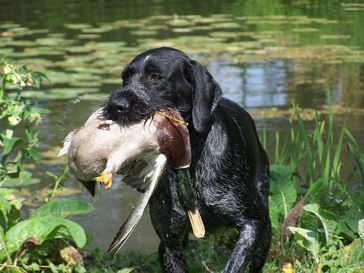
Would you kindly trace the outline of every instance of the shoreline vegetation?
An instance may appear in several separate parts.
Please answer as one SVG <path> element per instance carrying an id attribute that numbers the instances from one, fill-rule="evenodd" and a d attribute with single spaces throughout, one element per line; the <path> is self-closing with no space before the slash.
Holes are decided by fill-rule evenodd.
<path id="1" fill-rule="evenodd" d="M 330 92 L 326 92 L 328 104 L 324 112 L 313 111 L 310 116 L 311 124 L 307 126 L 304 113 L 297 105 L 293 105 L 290 113 L 290 128 L 289 139 L 284 139 L 278 131 L 275 135 L 275 152 L 270 157 L 271 165 L 270 212 L 273 230 L 273 239 L 269 257 L 265 266 L 264 272 L 282 272 L 286 273 L 301 272 L 361 272 L 364 268 L 364 214 L 364 155 L 354 137 L 346 126 L 347 114 L 338 131 L 334 112 L 337 106 L 333 105 Z M 68 168 L 59 176 L 51 173 L 47 173 L 53 180 L 53 184 L 47 186 L 47 192 L 36 205 L 28 205 L 19 190 L 41 182 L 38 178 L 34 178 L 27 168 L 31 164 L 39 164 L 42 160 L 39 150 L 38 134 L 42 127 L 42 118 L 50 111 L 46 109 L 37 107 L 34 100 L 23 96 L 23 91 L 28 87 L 39 88 L 42 81 L 48 80 L 47 76 L 39 72 L 31 71 L 25 66 L 4 62 L 1 71 L 0 104 L 0 152 L 0 272 L 93 272 L 97 273 L 160 272 L 157 254 L 148 255 L 135 252 L 125 252 L 115 258 L 97 249 L 86 253 L 83 249 L 88 240 L 84 228 L 68 218 L 71 216 L 92 211 L 93 206 L 87 202 L 79 199 L 59 197 L 57 193 L 63 188 L 62 184 L 67 178 Z M 223 229 L 200 240 L 190 241 L 185 253 L 190 272 L 221 272 L 234 244 L 237 233 L 235 229 Z M 262 145 L 267 145 L 267 135 L 265 129 L 261 135 Z M 349 190 L 349 184 L 355 181 L 355 190 Z"/>

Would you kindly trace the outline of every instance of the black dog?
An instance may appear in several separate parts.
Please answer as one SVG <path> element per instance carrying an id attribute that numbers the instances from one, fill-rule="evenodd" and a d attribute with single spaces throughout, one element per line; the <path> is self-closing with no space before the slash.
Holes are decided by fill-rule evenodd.
<path id="1" fill-rule="evenodd" d="M 170 107 L 178 109 L 185 120 L 189 122 L 189 128 L 192 150 L 192 162 L 190 171 L 199 200 L 199 209 L 207 230 L 223 225 L 239 228 L 239 234 L 234 248 L 223 272 L 242 272 L 249 266 L 249 272 L 261 272 L 269 250 L 271 238 L 271 227 L 268 208 L 269 174 L 269 164 L 266 154 L 259 141 L 253 120 L 246 111 L 235 103 L 222 97 L 222 91 L 207 69 L 182 52 L 172 48 L 159 48 L 147 51 L 135 57 L 122 73 L 123 87 L 111 95 L 105 107 L 105 113 L 107 117 L 125 124 L 129 124 L 150 117 L 157 110 Z M 182 252 L 183 247 L 191 230 L 186 212 L 178 194 L 178 186 L 175 170 L 168 170 L 160 182 L 150 201 L 150 213 L 154 227 L 161 240 L 159 251 L 162 267 L 165 272 L 188 272 Z"/>

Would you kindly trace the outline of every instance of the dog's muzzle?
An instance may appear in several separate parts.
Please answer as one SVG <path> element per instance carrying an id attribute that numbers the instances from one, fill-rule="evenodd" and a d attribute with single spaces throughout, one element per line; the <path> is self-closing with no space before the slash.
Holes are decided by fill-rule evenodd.
<path id="1" fill-rule="evenodd" d="M 145 119 L 151 116 L 153 113 L 152 109 L 149 108 L 148 102 L 137 95 L 133 92 L 128 90 L 120 89 L 122 90 L 116 90 L 110 97 L 108 101 L 105 106 L 104 114 L 106 118 L 119 122 L 126 125 L 132 123 Z"/>

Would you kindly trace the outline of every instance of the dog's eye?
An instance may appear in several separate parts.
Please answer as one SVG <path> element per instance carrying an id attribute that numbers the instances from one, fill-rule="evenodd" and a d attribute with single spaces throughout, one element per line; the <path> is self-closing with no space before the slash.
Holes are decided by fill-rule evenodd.
<path id="1" fill-rule="evenodd" d="M 159 81 L 161 78 L 162 77 L 156 74 L 152 74 L 151 77 L 152 80 L 155 81 Z"/>

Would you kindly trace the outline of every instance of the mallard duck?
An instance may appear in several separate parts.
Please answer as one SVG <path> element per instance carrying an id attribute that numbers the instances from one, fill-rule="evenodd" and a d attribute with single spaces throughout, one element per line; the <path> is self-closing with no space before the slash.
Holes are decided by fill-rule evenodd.
<path id="1" fill-rule="evenodd" d="M 192 186 L 188 168 L 191 162 L 191 152 L 189 135 L 187 127 L 179 113 L 175 110 L 171 109 L 156 112 L 150 119 L 126 126 L 122 126 L 111 120 L 106 120 L 103 115 L 103 109 L 98 109 L 89 117 L 84 126 L 69 133 L 65 139 L 63 147 L 58 155 L 68 154 L 68 163 L 72 172 L 79 181 L 94 195 L 97 187 L 101 182 L 108 190 L 112 185 L 112 177 L 117 173 L 122 175 L 124 182 L 142 192 L 141 196 L 137 204 L 120 229 L 110 246 L 109 251 L 117 252 L 125 242 L 139 221 L 158 182 L 167 164 L 176 169 L 181 184 L 180 197 L 186 207 L 195 237 L 203 237 L 205 231 L 202 220 L 197 208 L 196 193 Z"/>
<path id="2" fill-rule="evenodd" d="M 122 165 L 128 161 L 132 161 L 138 158 L 138 156 L 151 157 L 150 153 L 158 154 L 158 141 L 156 131 L 157 129 L 151 121 L 141 122 L 128 126 L 120 126 L 116 123 L 110 120 L 104 120 L 102 113 L 102 109 L 98 109 L 89 117 L 84 126 L 69 133 L 65 138 L 63 148 L 59 151 L 59 156 L 67 153 L 68 157 L 68 163 L 72 172 L 79 181 L 94 195 L 99 181 L 103 183 L 106 189 L 111 188 L 113 175 L 117 173 Z"/>

